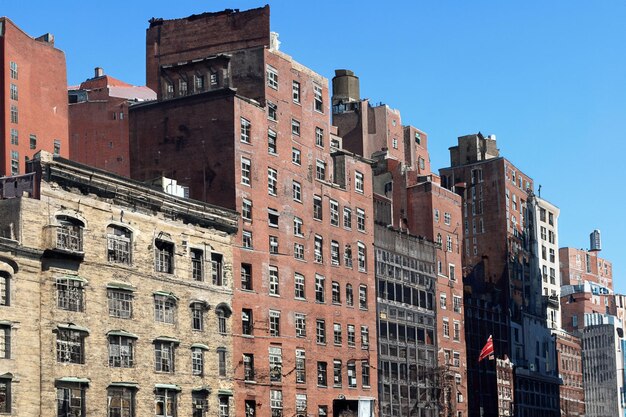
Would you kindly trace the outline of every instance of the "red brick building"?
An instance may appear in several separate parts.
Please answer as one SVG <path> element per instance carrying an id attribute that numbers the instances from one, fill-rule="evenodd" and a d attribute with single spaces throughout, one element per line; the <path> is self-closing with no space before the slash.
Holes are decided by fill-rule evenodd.
<path id="1" fill-rule="evenodd" d="M 337 70 L 333 83 L 333 122 L 337 127 L 345 148 L 376 160 L 374 184 L 376 221 L 385 226 L 405 231 L 435 243 L 434 276 L 435 288 L 431 288 L 434 301 L 436 340 L 436 363 L 425 363 L 434 377 L 439 394 L 435 405 L 442 415 L 467 416 L 467 387 L 466 382 L 467 366 L 463 323 L 462 246 L 463 230 L 462 223 L 461 196 L 440 186 L 439 177 L 431 173 L 427 134 L 413 127 L 402 125 L 400 112 L 385 105 L 371 106 L 368 100 L 361 100 L 357 77 L 349 70 Z M 383 380 L 382 387 L 379 391 L 382 415 L 410 415 L 402 407 L 403 396 L 397 401 L 386 399 L 387 381 Z M 379 303 L 384 297 L 380 293 L 380 281 L 387 279 L 377 273 L 379 284 Z M 409 378 L 404 380 L 410 389 L 415 382 Z M 419 411 L 426 415 L 433 410 L 424 408 Z M 428 402 L 422 400 L 416 408 L 423 407 Z M 381 350 L 380 361 L 386 361 Z M 381 244 L 377 235 L 375 245 Z M 400 414 L 393 413 L 396 407 Z"/>
<path id="2" fill-rule="evenodd" d="M 585 415 L 585 400 L 583 384 L 582 361 L 582 351 L 580 338 L 562 331 L 554 332 L 556 340 L 557 350 L 557 360 L 559 371 L 559 375 L 562 381 L 560 388 L 560 399 L 561 415 L 571 417 L 580 417 Z"/>
<path id="3" fill-rule="evenodd" d="M 25 160 L 30 159 L 39 149 L 66 157 L 69 156 L 66 64 L 64 53 L 54 47 L 54 37 L 49 33 L 34 39 L 25 33 L 6 17 L 1 17 L 0 22 L 0 74 L 2 95 L 0 124 L 2 131 L 2 140 L 0 148 L 0 176 L 25 173 Z"/>
<path id="4" fill-rule="evenodd" d="M 324 416 L 373 415 L 377 384 L 376 329 L 371 172 L 370 162 L 332 147 L 327 80 L 278 50 L 275 35 L 269 32 L 269 6 L 243 12 L 230 10 L 173 20 L 152 19 L 147 35 L 147 84 L 157 92 L 158 101 L 130 107 L 132 178 L 149 179 L 163 174 L 188 187 L 191 197 L 234 209 L 242 213 L 234 254 L 234 287 L 233 316 L 235 380 L 234 416 Z"/>
<path id="5" fill-rule="evenodd" d="M 134 103 L 156 99 L 156 93 L 144 86 L 133 86 L 104 74 L 103 68 L 96 68 L 94 77 L 83 82 L 77 87 L 69 87 L 69 119 L 70 159 L 127 177 L 130 175 L 128 113 L 128 107 Z"/>
<path id="6" fill-rule="evenodd" d="M 613 290 L 612 263 L 609 261 L 600 257 L 598 250 L 586 250 L 567 247 L 559 248 L 560 265 L 561 264 L 560 270 L 562 279 L 562 285 L 578 285 L 586 281 L 594 282 Z"/>

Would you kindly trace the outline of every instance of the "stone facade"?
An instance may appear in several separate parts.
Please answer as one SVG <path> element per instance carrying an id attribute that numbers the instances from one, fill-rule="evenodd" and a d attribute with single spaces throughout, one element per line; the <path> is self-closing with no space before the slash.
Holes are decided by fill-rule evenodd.
<path id="1" fill-rule="evenodd" d="M 233 386 L 232 325 L 232 238 L 237 226 L 237 213 L 170 195 L 98 170 L 43 153 L 32 161 L 32 190 L 20 197 L 0 201 L 1 225 L 1 275 L 8 278 L 7 301 L 0 308 L 3 325 L 10 329 L 10 353 L 0 360 L 0 381 L 10 382 L 10 415 L 34 416 L 76 415 L 100 415 L 106 410 L 111 413 L 128 411 L 132 416 L 167 415 L 162 410 L 176 410 L 181 415 L 233 415 L 231 399 Z"/>

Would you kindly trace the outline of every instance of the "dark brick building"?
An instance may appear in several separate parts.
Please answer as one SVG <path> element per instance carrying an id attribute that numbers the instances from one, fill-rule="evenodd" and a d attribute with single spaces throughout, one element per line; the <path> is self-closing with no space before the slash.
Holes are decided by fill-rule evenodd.
<path id="1" fill-rule="evenodd" d="M 64 53 L 54 47 L 54 36 L 48 33 L 37 38 L 31 37 L 20 29 L 8 18 L 4 17 L 0 19 L 0 77 L 3 96 L 0 102 L 2 116 L 0 122 L 2 133 L 2 140 L 0 148 L 0 176 L 25 173 L 25 160 L 30 159 L 39 149 L 66 157 L 69 155 L 66 65 Z"/>
<path id="2" fill-rule="evenodd" d="M 562 380 L 560 388 L 560 401 L 561 415 L 570 417 L 580 417 L 585 415 L 585 398 L 583 384 L 582 355 L 581 340 L 580 338 L 562 331 L 555 333 L 556 343 L 558 356 L 558 364 L 559 374 Z"/>
<path id="3" fill-rule="evenodd" d="M 103 68 L 96 68 L 94 77 L 83 82 L 78 87 L 69 87 L 69 119 L 70 159 L 95 167 L 103 169 L 126 177 L 130 177 L 130 158 L 128 120 L 128 107 L 134 103 L 156 99 L 156 93 L 144 86 L 133 86 L 104 74 Z"/>
<path id="4" fill-rule="evenodd" d="M 152 19 L 147 35 L 147 85 L 157 92 L 158 101 L 130 107 L 132 177 L 147 180 L 165 174 L 188 188 L 191 197 L 238 210 L 242 216 L 234 252 L 234 324 L 235 416 L 324 416 L 373 415 L 377 383 L 376 335 L 371 170 L 370 161 L 338 149 L 329 117 L 328 81 L 278 50 L 277 36 L 269 31 L 269 6 L 243 12 L 230 10 L 173 20 Z"/>

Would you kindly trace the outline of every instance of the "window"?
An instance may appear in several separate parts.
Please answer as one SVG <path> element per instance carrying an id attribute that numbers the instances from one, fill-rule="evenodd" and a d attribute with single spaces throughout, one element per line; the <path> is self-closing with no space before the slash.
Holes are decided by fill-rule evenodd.
<path id="1" fill-rule="evenodd" d="M 316 302 L 320 303 L 324 303 L 325 301 L 325 277 L 318 274 L 316 274 L 315 279 L 315 292 Z"/>
<path id="2" fill-rule="evenodd" d="M 19 120 L 18 113 L 18 109 L 17 105 L 11 105 L 10 110 L 10 115 L 11 123 L 13 123 L 17 124 Z"/>
<path id="3" fill-rule="evenodd" d="M 295 181 L 293 181 L 292 184 L 292 190 L 293 200 L 299 202 L 301 202 L 301 185 L 299 182 Z"/>
<path id="4" fill-rule="evenodd" d="M 398 140 L 395 136 L 392 140 L 392 145 L 393 149 L 398 149 Z"/>
<path id="5" fill-rule="evenodd" d="M 88 332 L 81 330 L 76 330 L 68 328 L 58 328 L 57 331 L 56 342 L 57 362 L 64 363 L 84 364 L 84 339 Z"/>
<path id="6" fill-rule="evenodd" d="M 346 305 L 349 306 L 353 306 L 354 301 L 353 298 L 353 288 L 351 284 L 347 284 L 346 287 Z"/>
<path id="7" fill-rule="evenodd" d="M 361 345 L 362 349 L 368 349 L 369 347 L 369 331 L 367 326 L 363 325 L 361 327 Z"/>
<path id="8" fill-rule="evenodd" d="M 335 304 L 340 304 L 341 302 L 341 294 L 339 282 L 333 281 L 331 291 L 332 289 L 332 303 Z"/>
<path id="9" fill-rule="evenodd" d="M 306 315 L 302 313 L 296 313 L 294 314 L 295 320 L 295 333 L 296 337 L 301 338 L 305 338 L 306 336 Z"/>
<path id="10" fill-rule="evenodd" d="M 184 79 L 179 79 L 179 95 L 182 96 L 187 95 L 188 91 L 188 86 L 187 81 L 183 80 Z"/>
<path id="11" fill-rule="evenodd" d="M 241 158 L 241 183 L 244 185 L 250 185 L 251 183 L 250 177 L 251 173 L 251 163 L 250 159 L 242 157 Z"/>
<path id="12" fill-rule="evenodd" d="M 227 334 L 227 318 L 229 318 L 232 313 L 230 309 L 227 304 L 221 303 L 216 306 L 215 310 L 218 320 L 218 327 L 217 329 L 219 334 L 223 335 Z"/>
<path id="13" fill-rule="evenodd" d="M 331 241 L 331 264 L 337 266 L 340 264 L 339 243 L 335 241 Z"/>
<path id="14" fill-rule="evenodd" d="M 56 417 L 80 417 L 85 416 L 85 388 L 79 383 L 61 383 L 57 385 L 57 410 Z"/>
<path id="15" fill-rule="evenodd" d="M 81 278 L 75 277 L 56 278 L 56 285 L 57 307 L 63 310 L 79 312 L 84 311 L 84 282 Z"/>
<path id="16" fill-rule="evenodd" d="M 342 343 L 342 333 L 341 324 L 337 323 L 334 323 L 333 328 L 333 340 L 335 345 L 341 345 Z"/>
<path id="17" fill-rule="evenodd" d="M 18 66 L 16 62 L 10 61 L 10 78 L 13 79 L 17 80 L 18 78 Z"/>
<path id="18" fill-rule="evenodd" d="M 348 243 L 344 248 L 344 263 L 347 268 L 352 268 L 352 254 L 351 247 Z"/>
<path id="19" fill-rule="evenodd" d="M 327 417 L 328 413 L 328 406 L 326 405 L 319 405 L 318 408 L 318 417 Z"/>
<path id="20" fill-rule="evenodd" d="M 208 417 L 208 391 L 202 390 L 192 390 L 192 417 Z M 119 417 L 125 417 L 124 415 Z"/>
<path id="21" fill-rule="evenodd" d="M 336 200 L 330 200 L 330 222 L 332 226 L 339 226 L 339 206 Z"/>
<path id="22" fill-rule="evenodd" d="M 451 264 L 449 264 L 449 279 L 453 281 L 456 281 L 455 270 L 455 265 Z"/>
<path id="23" fill-rule="evenodd" d="M 245 400 L 245 416 L 243 417 L 254 417 L 256 413 L 256 401 L 254 400 Z"/>
<path id="24" fill-rule="evenodd" d="M 242 334 L 245 335 L 253 335 L 253 314 L 252 309 L 242 309 Z"/>
<path id="25" fill-rule="evenodd" d="M 315 111 L 322 112 L 323 114 L 323 102 L 322 87 L 317 85 L 314 85 L 314 107 Z"/>
<path id="26" fill-rule="evenodd" d="M 447 212 L 445 212 L 444 215 L 444 222 L 446 225 L 450 225 L 451 223 L 451 214 Z"/>
<path id="27" fill-rule="evenodd" d="M 460 341 L 460 323 L 461 322 L 455 321 L 453 323 L 453 339 L 456 341 Z"/>
<path id="28" fill-rule="evenodd" d="M 178 392 L 172 389 L 158 388 L 155 391 L 155 417 L 173 417 L 177 416 L 177 398 Z"/>
<path id="29" fill-rule="evenodd" d="M 305 278 L 302 274 L 296 273 L 294 274 L 294 278 L 295 298 L 298 299 L 305 299 Z"/>
<path id="30" fill-rule="evenodd" d="M 333 364 L 333 385 L 336 387 L 341 387 L 342 383 L 342 375 L 341 370 L 342 364 L 341 360 L 334 359 Z"/>
<path id="31" fill-rule="evenodd" d="M 251 353 L 245 353 L 243 354 L 244 376 L 244 380 L 247 381 L 255 381 L 254 355 Z"/>
<path id="32" fill-rule="evenodd" d="M 457 313 L 461 313 L 462 298 L 457 296 L 454 296 L 453 300 L 453 304 L 454 312 Z"/>
<path id="33" fill-rule="evenodd" d="M 268 130 L 268 153 L 273 154 L 277 154 L 277 134 L 272 129 Z"/>
<path id="34" fill-rule="evenodd" d="M 296 360 L 295 358 L 296 379 L 296 383 L 306 383 L 306 364 L 305 349 L 296 349 L 295 352 Z M 306 404 L 306 399 L 305 402 Z"/>
<path id="35" fill-rule="evenodd" d="M 301 152 L 300 150 L 296 148 L 292 148 L 292 163 L 296 164 L 297 165 L 301 165 Z"/>
<path id="36" fill-rule="evenodd" d="M 19 152 L 17 151 L 12 150 L 11 153 L 11 175 L 18 175 L 19 173 Z"/>
<path id="37" fill-rule="evenodd" d="M 83 248 L 82 244 L 83 242 L 82 237 L 84 224 L 80 221 L 71 217 L 65 216 L 57 216 L 57 248 L 65 250 L 82 252 Z"/>
<path id="38" fill-rule="evenodd" d="M 283 417 L 283 399 L 281 390 L 270 390 L 270 401 L 271 417 Z"/>
<path id="39" fill-rule="evenodd" d="M 318 127 L 315 128 L 316 146 L 323 147 L 324 147 L 324 134 L 323 129 L 322 129 Z"/>
<path id="40" fill-rule="evenodd" d="M 174 373 L 174 360 L 175 342 L 168 340 L 162 340 L 158 339 L 154 341 L 155 349 L 155 371 L 159 372 L 170 373 Z"/>
<path id="41" fill-rule="evenodd" d="M 365 221 L 365 211 L 362 209 L 358 208 L 356 209 L 357 213 L 357 229 L 362 232 L 366 232 Z"/>
<path id="42" fill-rule="evenodd" d="M 366 360 L 362 360 L 361 362 L 362 386 L 365 387 L 369 387 L 370 385 L 370 369 L 369 362 Z"/>
<path id="43" fill-rule="evenodd" d="M 11 277 L 8 273 L 0 271 L 0 306 L 10 306 L 10 281 Z"/>
<path id="44" fill-rule="evenodd" d="M 196 281 L 204 281 L 204 254 L 202 250 L 198 249 L 191 249 L 190 254 L 192 270 L 192 279 Z"/>
<path id="45" fill-rule="evenodd" d="M 292 119 L 291 126 L 292 134 L 296 136 L 300 136 L 300 123 L 298 120 Z"/>
<path id="46" fill-rule="evenodd" d="M 219 406 L 219 410 L 218 417 L 229 417 L 229 396 L 227 395 L 218 395 Z"/>
<path id="47" fill-rule="evenodd" d="M 218 83 L 218 74 L 215 72 L 211 72 L 209 79 L 211 87 L 212 86 L 216 86 Z"/>
<path id="48" fill-rule="evenodd" d="M 109 315 L 112 317 L 127 319 L 132 318 L 132 300 L 133 296 L 131 291 L 119 289 L 108 289 L 107 291 Z"/>
<path id="49" fill-rule="evenodd" d="M 327 385 L 327 363 L 325 362 L 317 362 L 317 385 L 319 386 L 326 387 Z"/>
<path id="50" fill-rule="evenodd" d="M 452 252 L 452 238 L 451 236 L 447 236 L 447 250 L 448 252 Z"/>
<path id="51" fill-rule="evenodd" d="M 355 171 L 355 190 L 358 192 L 363 193 L 364 191 L 364 176 L 361 172 L 357 171 Z"/>
<path id="52" fill-rule="evenodd" d="M 241 264 L 241 284 L 242 290 L 251 290 L 253 289 L 252 280 L 252 265 L 250 264 Z"/>
<path id="53" fill-rule="evenodd" d="M 11 359 L 11 324 L 0 324 L 0 359 Z"/>
<path id="54" fill-rule="evenodd" d="M 293 101 L 296 103 L 300 103 L 300 83 L 296 81 L 293 81 L 292 84 L 292 93 Z"/>
<path id="55" fill-rule="evenodd" d="M 304 245 L 298 243 L 294 243 L 294 258 L 300 260 L 304 260 Z"/>
<path id="56" fill-rule="evenodd" d="M 226 349 L 223 347 L 219 347 L 217 348 L 218 360 L 218 375 L 222 377 L 226 376 Z"/>
<path id="57" fill-rule="evenodd" d="M 222 286 L 224 285 L 223 272 L 223 258 L 222 254 L 218 253 L 211 253 L 212 281 L 213 285 Z"/>
<path id="58" fill-rule="evenodd" d="M 12 403 L 11 396 L 11 379 L 4 378 L 0 378 L 0 413 L 5 413 L 9 414 L 12 410 L 11 403 Z"/>
<path id="59" fill-rule="evenodd" d="M 271 195 L 277 195 L 277 174 L 278 176 L 277 170 L 276 170 L 272 168 L 268 168 L 268 193 Z"/>
<path id="60" fill-rule="evenodd" d="M 276 210 L 272 208 L 268 208 L 268 225 L 269 227 L 278 228 L 279 224 L 279 212 Z"/>
<path id="61" fill-rule="evenodd" d="M 356 362 L 353 360 L 347 362 L 348 385 L 349 388 L 356 388 L 357 386 L 356 366 Z"/>
<path id="62" fill-rule="evenodd" d="M 171 274 L 173 273 L 173 266 L 174 244 L 170 242 L 162 240 L 157 239 L 155 242 L 155 268 L 156 272 L 161 272 Z"/>
<path id="63" fill-rule="evenodd" d="M 326 170 L 326 164 L 324 161 L 318 160 L 316 162 L 316 179 L 321 180 L 325 180 L 326 178 L 326 174 L 325 176 Z"/>
<path id="64" fill-rule="evenodd" d="M 323 218 L 322 202 L 322 198 L 321 197 L 316 195 L 313 200 L 313 218 L 317 220 L 322 220 Z"/>
<path id="65" fill-rule="evenodd" d="M 270 382 L 280 382 L 282 379 L 282 350 L 280 347 L 270 346 L 269 349 L 269 364 Z"/>
<path id="66" fill-rule="evenodd" d="M 271 102 L 268 102 L 268 119 L 275 121 L 277 120 L 277 105 Z"/>
<path id="67" fill-rule="evenodd" d="M 174 324 L 175 319 L 176 303 L 176 298 L 172 295 L 164 295 L 156 294 L 154 297 L 154 301 L 155 321 L 168 324 Z"/>
<path id="68" fill-rule="evenodd" d="M 270 310 L 269 313 L 269 332 L 270 336 L 275 337 L 279 337 L 280 335 L 280 311 Z"/>
<path id="69" fill-rule="evenodd" d="M 315 235 L 314 242 L 314 258 L 315 262 L 319 263 L 323 263 L 323 239 L 320 235 Z"/>
<path id="70" fill-rule="evenodd" d="M 194 88 L 196 92 L 200 92 L 204 91 L 205 79 L 203 76 L 194 75 Z"/>
<path id="71" fill-rule="evenodd" d="M 447 338 L 451 337 L 450 336 L 449 322 L 448 318 L 444 317 L 443 320 L 443 336 Z"/>
<path id="72" fill-rule="evenodd" d="M 359 271 L 364 272 L 367 270 L 366 249 L 365 245 L 363 243 L 359 242 L 358 241 L 357 247 L 358 245 L 358 267 Z"/>
<path id="73" fill-rule="evenodd" d="M 293 232 L 295 236 L 303 237 L 303 232 L 302 227 L 303 229 L 303 223 L 302 219 L 298 217 L 294 217 L 293 224 Z"/>
<path id="74" fill-rule="evenodd" d="M 279 86 L 278 81 L 278 74 L 277 70 L 268 65 L 267 68 L 267 85 L 271 88 L 277 90 L 278 90 Z"/>
<path id="75" fill-rule="evenodd" d="M 32 151 L 33 150 L 37 148 L 37 136 L 34 134 L 30 134 L 29 137 L 29 147 Z"/>
<path id="76" fill-rule="evenodd" d="M 135 417 L 134 399 L 135 389 L 111 387 L 107 389 L 108 404 L 107 409 L 107 416 L 114 417 Z"/>
<path id="77" fill-rule="evenodd" d="M 352 225 L 352 213 L 350 208 L 346 207 L 344 207 L 343 216 L 343 224 L 345 228 L 350 229 L 351 229 Z"/>
<path id="78" fill-rule="evenodd" d="M 242 217 L 243 219 L 251 222 L 252 220 L 252 201 L 243 198 L 242 203 Z"/>
<path id="79" fill-rule="evenodd" d="M 348 324 L 347 327 L 347 342 L 348 346 L 353 347 L 354 347 L 356 343 L 355 326 L 352 324 Z"/>
<path id="80" fill-rule="evenodd" d="M 326 332 L 325 321 L 320 319 L 319 318 L 316 322 L 316 340 L 317 344 L 325 344 L 326 342 Z"/>
<path id="81" fill-rule="evenodd" d="M 111 262 L 126 264 L 131 264 L 131 233 L 129 229 L 118 226 L 110 225 L 107 229 L 107 245 L 108 261 Z"/>
<path id="82" fill-rule="evenodd" d="M 442 309 L 446 309 L 447 307 L 447 298 L 446 294 L 442 293 L 441 295 L 440 293 L 440 308 Z"/>
<path id="83" fill-rule="evenodd" d="M 251 125 L 250 121 L 242 117 L 240 119 L 240 138 L 241 142 L 248 143 L 252 142 L 251 141 Z"/>
<path id="84" fill-rule="evenodd" d="M 207 307 L 203 302 L 192 302 L 190 306 L 192 322 L 191 325 L 192 330 L 200 331 L 204 331 L 204 313 Z"/>
<path id="85" fill-rule="evenodd" d="M 253 244 L 252 233 L 253 232 L 244 230 L 242 233 L 242 245 L 244 249 L 253 249 Z"/>
<path id="86" fill-rule="evenodd" d="M 278 254 L 279 252 L 279 248 L 278 237 L 276 236 L 269 236 L 269 253 L 272 254 Z"/>
<path id="87" fill-rule="evenodd" d="M 11 138 L 11 144 L 13 145 L 17 145 L 19 144 L 18 131 L 17 129 L 13 128 L 12 127 L 10 132 Z"/>
<path id="88" fill-rule="evenodd" d="M 367 287 L 364 285 L 360 285 L 359 288 L 359 308 L 362 309 L 368 309 L 367 300 Z"/>
<path id="89" fill-rule="evenodd" d="M 132 368 L 134 365 L 134 351 L 135 337 L 131 334 L 126 335 L 121 332 L 110 332 L 108 336 L 108 341 L 109 367 L 128 368 Z"/>
<path id="90" fill-rule="evenodd" d="M 279 283 L 278 268 L 274 266 L 270 266 L 269 269 L 269 294 L 272 295 L 278 296 L 279 294 Z"/>
<path id="91" fill-rule="evenodd" d="M 453 364 L 451 364 L 455 367 L 459 367 L 460 365 L 460 353 L 455 351 L 454 353 L 453 351 Z"/>

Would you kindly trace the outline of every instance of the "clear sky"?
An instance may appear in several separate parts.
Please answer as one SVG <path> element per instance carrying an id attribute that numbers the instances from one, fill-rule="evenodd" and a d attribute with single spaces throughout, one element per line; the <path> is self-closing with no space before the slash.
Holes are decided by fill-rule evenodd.
<path id="1" fill-rule="evenodd" d="M 415 1 L 326 0 L 306 1 L 270 1 L 272 30 L 280 33 L 281 50 L 331 80 L 336 68 L 352 69 L 361 80 L 361 95 L 401 111 L 403 123 L 414 125 L 428 133 L 433 170 L 449 165 L 448 147 L 455 145 L 457 136 L 471 133 L 496 134 L 500 152 L 543 187 L 541 196 L 560 207 L 559 246 L 589 248 L 589 233 L 595 228 L 602 230 L 603 256 L 613 262 L 616 291 L 626 293 L 626 262 L 620 253 L 626 247 L 620 239 L 626 235 L 624 190 L 611 184 L 620 182 L 621 163 L 626 165 L 626 2 L 619 0 L 588 1 L 570 0 L 483 1 L 447 0 Z M 145 85 L 145 33 L 150 17 L 174 18 L 229 8 L 247 9 L 263 6 L 266 2 L 242 0 L 238 2 L 186 0 L 170 1 L 16 1 L 0 0 L 1 12 L 32 36 L 53 32 L 58 47 L 66 52 L 69 84 L 77 84 L 93 75 L 93 67 L 102 66 L 107 74 L 133 84 Z"/>

